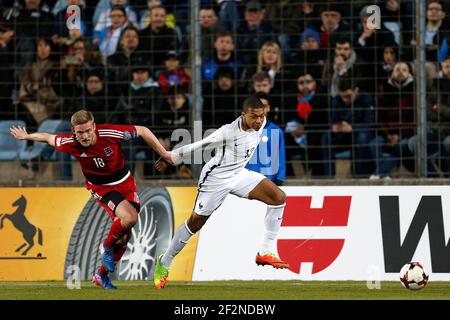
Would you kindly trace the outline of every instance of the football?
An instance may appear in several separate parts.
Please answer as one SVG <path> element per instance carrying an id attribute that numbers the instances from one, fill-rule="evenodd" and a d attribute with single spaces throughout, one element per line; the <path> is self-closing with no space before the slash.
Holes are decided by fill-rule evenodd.
<path id="1" fill-rule="evenodd" d="M 422 265 L 418 262 L 410 262 L 405 264 L 402 268 L 400 272 L 400 280 L 403 286 L 408 289 L 414 290 L 418 290 L 424 288 L 428 282 L 429 276 L 424 269 Z"/>

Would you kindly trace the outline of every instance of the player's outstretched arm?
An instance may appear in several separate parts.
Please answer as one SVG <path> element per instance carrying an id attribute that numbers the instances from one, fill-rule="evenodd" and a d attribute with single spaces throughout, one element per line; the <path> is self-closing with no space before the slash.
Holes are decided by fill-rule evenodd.
<path id="1" fill-rule="evenodd" d="M 176 149 L 171 152 L 173 158 L 177 164 L 181 163 L 184 156 L 190 154 L 207 146 L 212 147 L 217 147 L 221 146 L 226 143 L 227 139 L 227 129 L 225 125 L 207 137 L 203 139 Z M 168 164 L 162 157 L 155 162 L 155 167 L 158 171 L 163 172 L 167 168 Z"/>
<path id="2" fill-rule="evenodd" d="M 226 130 L 225 125 L 207 137 L 203 139 L 187 145 L 185 145 L 172 151 L 172 156 L 177 165 L 181 163 L 183 157 L 203 148 L 206 146 L 213 147 L 217 147 L 223 145 L 226 141 Z M 161 157 L 155 163 L 155 167 L 160 173 L 166 170 L 169 164 Z"/>
<path id="3" fill-rule="evenodd" d="M 135 126 L 137 133 L 138 137 L 142 137 L 146 144 L 151 147 L 154 151 L 158 153 L 164 161 L 171 165 L 175 165 L 176 163 L 176 159 L 175 155 L 171 152 L 166 150 L 161 144 L 156 137 L 147 127 L 141 126 Z"/>
<path id="4" fill-rule="evenodd" d="M 198 150 L 200 150 L 206 147 L 215 148 L 221 146 L 227 142 L 227 134 L 230 134 L 230 132 L 227 132 L 227 127 L 223 126 L 205 138 L 203 139 L 181 147 L 174 150 L 173 152 L 179 155 L 179 157 L 190 154 Z"/>
<path id="5" fill-rule="evenodd" d="M 15 139 L 20 140 L 26 140 L 40 142 L 46 142 L 50 145 L 54 147 L 55 145 L 55 135 L 50 134 L 46 133 L 36 133 L 28 134 L 25 128 L 18 126 L 12 126 L 10 129 L 10 133 Z"/>

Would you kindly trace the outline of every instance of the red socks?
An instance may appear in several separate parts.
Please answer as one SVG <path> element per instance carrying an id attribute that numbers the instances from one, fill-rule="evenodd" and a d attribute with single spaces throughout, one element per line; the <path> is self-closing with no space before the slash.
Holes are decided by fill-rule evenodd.
<path id="1" fill-rule="evenodd" d="M 110 230 L 108 235 L 107 238 L 103 244 L 105 247 L 109 248 L 113 248 L 117 241 L 123 237 L 123 236 L 129 232 L 129 230 L 124 228 L 121 223 L 121 219 L 116 219 L 113 223 Z"/>
<path id="2" fill-rule="evenodd" d="M 104 266 L 102 264 L 98 270 L 98 274 L 101 276 L 104 276 L 108 274 L 108 272 Z"/>
<path id="3" fill-rule="evenodd" d="M 114 261 L 115 263 L 119 262 L 121 258 L 125 252 L 127 248 L 127 245 L 123 245 L 125 246 L 122 246 L 114 248 Z"/>
<path id="4" fill-rule="evenodd" d="M 120 246 L 116 245 L 117 241 L 126 235 L 130 230 L 124 228 L 121 223 L 121 219 L 116 219 L 113 223 L 110 230 L 106 240 L 104 241 L 103 245 L 108 248 L 113 248 L 114 252 L 114 262 L 117 263 L 121 258 L 125 252 L 127 248 L 126 244 L 124 245 L 120 244 Z M 103 276 L 108 274 L 108 272 L 102 264 L 98 270 L 98 273 Z"/>

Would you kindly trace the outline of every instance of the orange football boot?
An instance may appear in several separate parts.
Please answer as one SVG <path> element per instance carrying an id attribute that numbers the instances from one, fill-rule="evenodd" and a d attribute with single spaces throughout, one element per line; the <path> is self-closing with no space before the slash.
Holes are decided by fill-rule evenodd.
<path id="1" fill-rule="evenodd" d="M 256 264 L 264 266 L 265 265 L 269 265 L 277 269 L 284 269 L 289 268 L 289 264 L 288 263 L 281 260 L 274 254 L 269 252 L 268 254 L 262 256 L 258 253 L 255 260 Z"/>

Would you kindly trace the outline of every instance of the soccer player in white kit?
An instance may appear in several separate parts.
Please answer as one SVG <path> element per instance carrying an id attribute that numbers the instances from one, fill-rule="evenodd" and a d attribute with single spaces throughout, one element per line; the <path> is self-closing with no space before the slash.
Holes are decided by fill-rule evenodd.
<path id="1" fill-rule="evenodd" d="M 269 179 L 259 173 L 248 170 L 245 166 L 252 156 L 261 139 L 263 129 L 266 121 L 265 114 L 265 106 L 259 98 L 253 96 L 245 99 L 242 115 L 230 124 L 225 125 L 203 140 L 187 145 L 172 151 L 176 163 L 180 163 L 182 157 L 206 146 L 215 147 L 215 155 L 203 168 L 199 180 L 197 196 L 191 216 L 176 231 L 167 251 L 159 256 L 156 263 L 154 277 L 155 288 L 161 289 L 166 285 L 170 266 L 174 257 L 181 251 L 191 236 L 201 229 L 209 217 L 223 202 L 229 193 L 243 198 L 254 199 L 267 203 L 267 210 L 265 218 L 265 231 L 261 246 L 256 256 L 255 262 L 259 265 L 270 265 L 276 268 L 289 268 L 288 264 L 280 259 L 273 253 L 275 246 L 275 240 L 281 225 L 286 199 L 285 193 Z M 164 160 L 157 160 L 156 167 L 159 171 L 163 171 L 168 165 Z"/>

